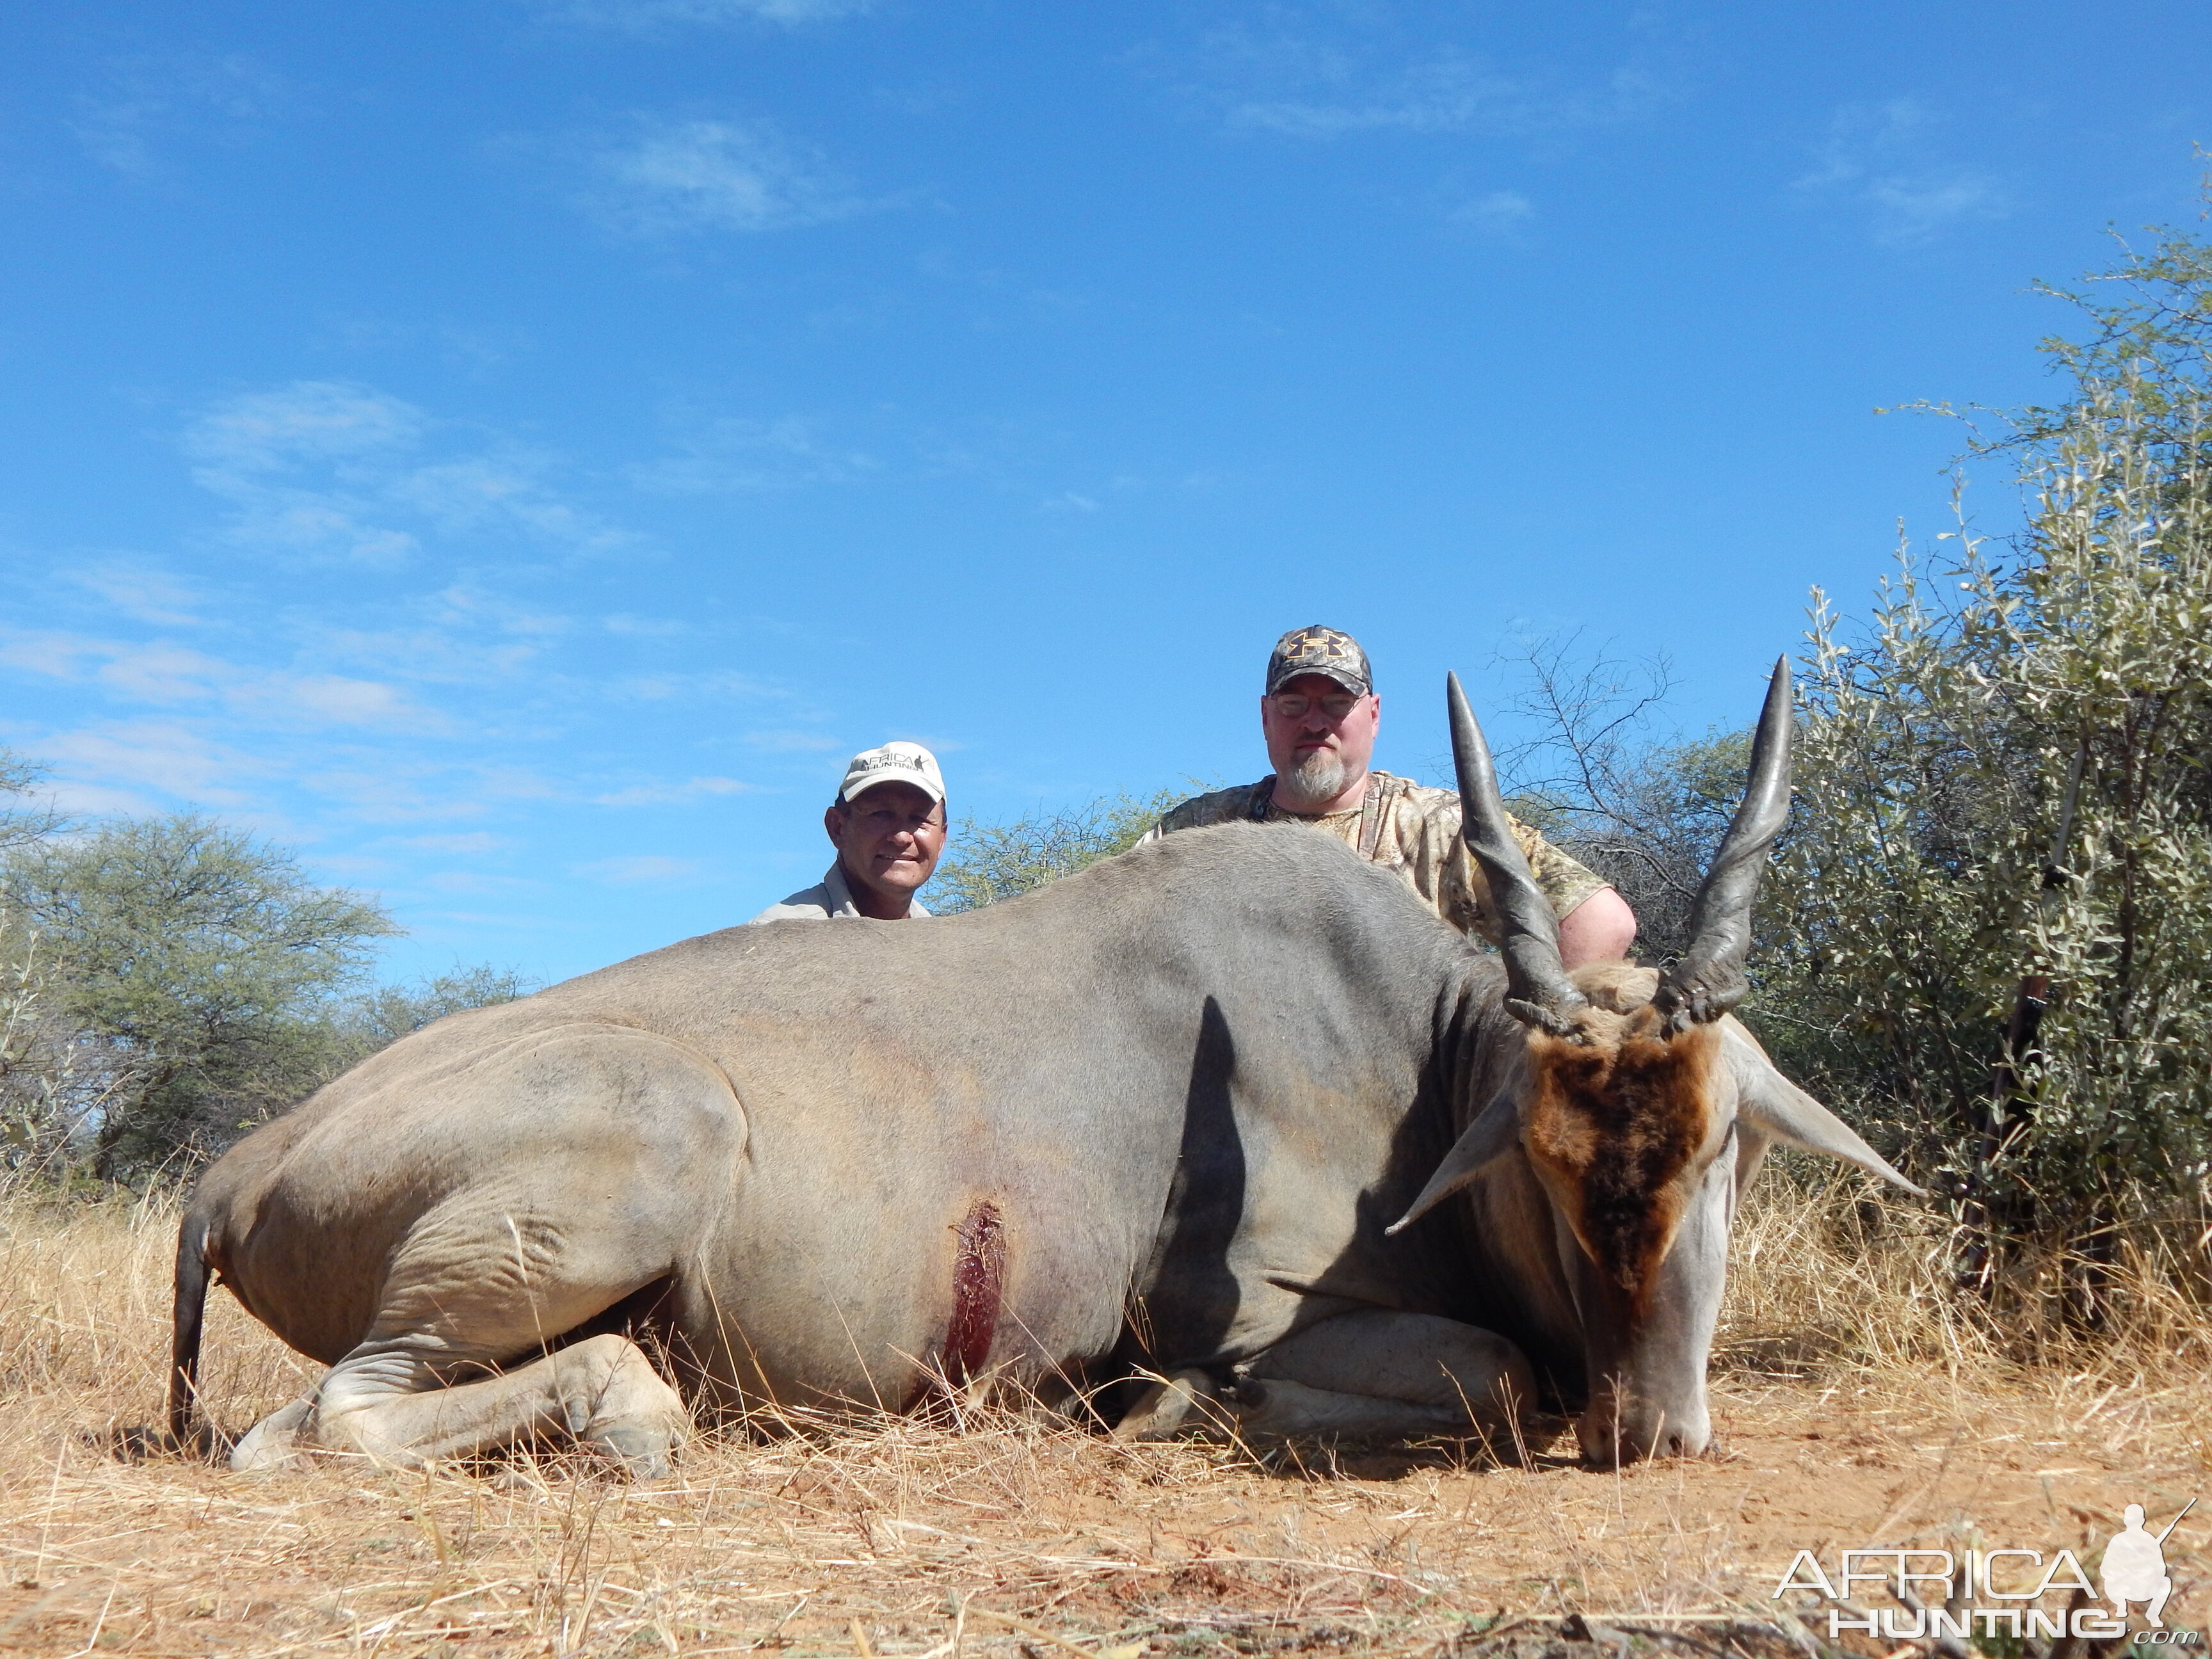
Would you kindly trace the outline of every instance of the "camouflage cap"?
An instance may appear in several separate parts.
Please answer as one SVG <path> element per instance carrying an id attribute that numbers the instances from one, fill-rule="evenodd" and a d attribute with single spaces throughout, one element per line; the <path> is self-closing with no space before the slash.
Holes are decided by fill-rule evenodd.
<path id="1" fill-rule="evenodd" d="M 1279 639 L 1268 660 L 1265 691 L 1270 696 L 1288 681 L 1304 674 L 1318 674 L 1329 678 L 1356 695 L 1364 696 L 1373 689 L 1371 672 L 1366 654 L 1352 635 L 1337 629 L 1316 624 L 1291 630 Z"/>

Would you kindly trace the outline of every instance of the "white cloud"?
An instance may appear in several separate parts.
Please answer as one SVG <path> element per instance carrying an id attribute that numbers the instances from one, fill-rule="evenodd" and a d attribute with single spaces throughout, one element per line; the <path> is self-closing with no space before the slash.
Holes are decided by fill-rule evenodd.
<path id="1" fill-rule="evenodd" d="M 1629 65 L 1584 84 L 1565 84 L 1547 70 L 1506 70 L 1480 54 L 1449 45 L 1407 53 L 1346 34 L 1328 40 L 1320 33 L 1261 36 L 1242 27 L 1213 31 L 1170 70 L 1196 101 L 1218 109 L 1231 126 L 1322 141 L 1364 132 L 1527 136 L 1610 125 L 1643 115 L 1674 95 L 1656 76 Z"/>
<path id="2" fill-rule="evenodd" d="M 653 493 L 678 495 L 752 492 L 795 488 L 813 483 L 850 483 L 879 470 L 879 464 L 867 454 L 832 446 L 822 438 L 820 422 L 797 416 L 768 421 L 728 418 L 715 421 L 683 442 L 677 455 L 629 467 L 624 475 L 638 488 Z"/>
<path id="3" fill-rule="evenodd" d="M 332 764 L 290 775 L 290 780 L 338 806 L 343 815 L 362 823 L 400 823 L 478 819 L 498 804 L 518 800 L 544 801 L 563 798 L 563 792 L 526 768 L 476 763 L 451 764 L 419 757 L 417 752 L 362 749 L 339 751 Z"/>
<path id="4" fill-rule="evenodd" d="M 487 831 L 477 831 L 392 838 L 391 844 L 425 851 L 459 855 L 487 854 L 511 850 L 517 844 L 511 837 Z"/>
<path id="5" fill-rule="evenodd" d="M 313 856 L 313 866 L 319 872 L 343 882 L 368 884 L 386 882 L 402 872 L 390 860 L 355 854 L 319 852 Z"/>
<path id="6" fill-rule="evenodd" d="M 546 612 L 521 605 L 500 594 L 462 583 L 445 587 L 435 596 L 439 620 L 447 625 L 465 623 L 492 627 L 510 635 L 544 639 L 564 635 L 574 630 L 574 619 L 556 612 Z"/>
<path id="7" fill-rule="evenodd" d="M 306 629 L 303 651 L 320 666 L 356 665 L 401 681 L 476 687 L 515 682 L 560 639 L 574 630 L 572 618 L 519 603 L 476 585 L 457 584 L 406 602 L 407 620 L 399 625 L 378 629 L 347 629 L 322 623 Z"/>
<path id="8" fill-rule="evenodd" d="M 157 143 L 211 125 L 235 128 L 282 112 L 297 101 L 284 79 L 248 56 L 212 57 L 186 53 L 126 60 L 116 67 L 102 90 L 78 96 L 71 131 L 88 155 L 104 167 L 140 180 L 157 176 L 163 170 Z"/>
<path id="9" fill-rule="evenodd" d="M 842 739 L 817 732 L 792 729 L 750 730 L 744 734 L 744 741 L 750 746 L 769 752 L 789 753 L 839 752 L 848 747 Z"/>
<path id="10" fill-rule="evenodd" d="M 1459 205 L 1447 215 L 1452 222 L 1468 227 L 1484 234 L 1502 240 L 1511 240 L 1535 217 L 1535 205 L 1525 196 L 1516 191 L 1503 190 L 1488 192 Z"/>
<path id="11" fill-rule="evenodd" d="M 417 732 L 444 729 L 447 724 L 442 717 L 411 702 L 404 692 L 389 684 L 328 675 L 266 675 L 233 690 L 228 699 L 234 708 L 258 713 L 269 723 L 362 726 L 382 730 Z"/>
<path id="12" fill-rule="evenodd" d="M 76 726 L 20 727 L 11 741 L 52 765 L 57 798 L 72 811 L 143 812 L 185 803 L 226 812 L 296 838 L 308 831 L 270 818 L 297 816 L 280 803 L 306 795 L 337 810 L 305 809 L 308 821 L 349 817 L 360 823 L 480 815 L 486 798 L 551 793 L 489 766 L 435 758 L 428 742 L 471 735 L 441 709 L 421 702 L 411 688 L 386 674 L 372 677 L 333 672 L 327 653 L 295 640 L 273 641 L 295 660 L 271 664 L 242 662 L 159 639 L 139 641 L 55 630 L 0 629 L 0 674 L 32 684 L 14 705 L 74 707 Z M 112 719 L 84 720 L 101 702 L 121 706 Z"/>
<path id="13" fill-rule="evenodd" d="M 1850 203 L 1867 215 L 1876 240 L 1895 246 L 1920 245 L 1957 223 L 2001 220 L 2011 210 L 2007 193 L 1993 176 L 1979 169 L 1941 160 L 1935 155 L 1935 136 L 1943 122 L 1915 100 L 1899 99 L 1880 104 L 1853 104 L 1840 108 L 1832 118 L 1818 168 L 1793 181 L 1794 188 L 1809 196 Z"/>
<path id="14" fill-rule="evenodd" d="M 750 702 L 789 701 L 793 694 L 783 688 L 737 672 L 725 670 L 701 673 L 668 672 L 627 678 L 612 683 L 609 689 L 615 696 L 652 702 L 679 700 L 739 699 Z"/>
<path id="15" fill-rule="evenodd" d="M 407 562 L 428 538 L 501 532 L 574 550 L 606 551 L 631 539 L 557 495 L 546 483 L 547 458 L 510 444 L 456 455 L 431 453 L 447 431 L 419 408 L 375 389 L 347 382 L 303 381 L 222 400 L 188 423 L 181 441 L 196 483 L 231 506 L 226 539 L 257 551 L 388 566 Z"/>
<path id="16" fill-rule="evenodd" d="M 77 678 L 82 674 L 96 679 L 128 700 L 160 703 L 184 702 L 216 695 L 221 689 L 233 689 L 249 678 L 220 659 L 196 651 L 157 641 L 147 645 L 86 640 L 69 664 L 75 672 L 58 678 Z"/>
<path id="17" fill-rule="evenodd" d="M 428 419 L 412 405 L 369 389 L 328 382 L 299 382 L 284 388 L 227 398 L 189 424 L 181 441 L 196 483 L 233 507 L 227 539 L 257 550 L 388 564 L 404 562 L 419 545 L 413 532 L 376 520 L 380 487 L 420 441 Z M 316 475 L 313 484 L 291 482 L 301 474 Z"/>
<path id="18" fill-rule="evenodd" d="M 438 922 L 456 924 L 467 930 L 466 938 L 474 939 L 489 933 L 523 935 L 525 939 L 545 934 L 556 923 L 543 911 L 503 914 L 449 909 L 424 912 L 428 919 Z"/>
<path id="19" fill-rule="evenodd" d="M 859 15 L 872 9 L 872 0 L 568 0 L 541 8 L 547 15 L 559 21 L 643 32 L 673 25 L 720 25 L 757 21 L 796 27 Z"/>
<path id="20" fill-rule="evenodd" d="M 751 791 L 756 786 L 723 776 L 697 776 L 680 783 L 646 783 L 592 796 L 594 804 L 614 806 L 677 804 L 709 796 L 723 796 Z"/>
<path id="21" fill-rule="evenodd" d="M 212 740 L 191 726 L 173 721 L 106 722 L 95 726 L 43 735 L 37 741 L 37 753 L 56 769 L 56 798 L 81 810 L 103 790 L 120 793 L 138 804 L 125 810 L 147 810 L 139 792 L 149 787 L 167 795 L 218 806 L 241 808 L 252 805 L 252 798 L 240 786 L 266 772 L 265 764 L 232 747 Z"/>
<path id="22" fill-rule="evenodd" d="M 611 884 L 629 884 L 678 880 L 696 878 L 705 867 L 697 860 L 657 855 L 631 855 L 592 861 L 570 866 L 570 874 Z"/>
<path id="23" fill-rule="evenodd" d="M 582 204 L 611 228 L 633 235 L 721 230 L 754 233 L 804 226 L 852 216 L 879 206 L 854 196 L 815 147 L 787 137 L 766 121 L 701 119 L 672 122 L 644 118 L 633 138 L 601 149 L 590 163 L 594 181 L 581 197 Z"/>
<path id="24" fill-rule="evenodd" d="M 539 884 L 530 879 L 480 872 L 447 871 L 435 872 L 424 878 L 425 884 L 434 890 L 446 892 L 473 894 L 507 892 L 538 887 Z"/>
<path id="25" fill-rule="evenodd" d="M 424 412 L 395 397 L 349 383 L 299 381 L 278 389 L 234 397 L 217 404 L 191 424 L 184 439 L 187 455 L 234 471 L 268 472 L 289 469 L 306 462 L 343 460 L 408 448 L 418 441 L 428 422 Z"/>
<path id="26" fill-rule="evenodd" d="M 441 618 L 437 625 L 410 629 L 331 629 L 317 635 L 317 650 L 329 660 L 370 665 L 414 680 L 458 684 L 477 684 L 510 678 L 538 655 L 540 647 L 534 641 L 489 641 Z"/>
<path id="27" fill-rule="evenodd" d="M 130 642 L 54 632 L 35 633 L 0 630 L 0 664 L 52 681 L 97 684 L 122 701 L 167 705 L 207 702 L 219 705 L 264 728 L 307 729 L 355 727 L 413 733 L 445 730 L 445 717 L 411 701 L 404 691 L 389 684 L 335 675 L 249 668 L 168 642 Z"/>
<path id="28" fill-rule="evenodd" d="M 360 824 L 392 824 L 477 819 L 488 814 L 489 804 L 461 792 L 446 792 L 427 787 L 385 770 L 362 772 L 333 769 L 303 775 L 296 781 L 337 808 L 337 816 Z"/>
<path id="29" fill-rule="evenodd" d="M 745 727 L 823 720 L 788 689 L 736 671 L 704 636 L 720 624 L 702 611 L 640 601 L 657 588 L 602 568 L 586 584 L 545 555 L 600 536 L 559 465 L 375 386 L 332 380 L 240 387 L 178 421 L 181 459 L 205 489 L 202 544 L 167 560 L 118 550 L 40 558 L 46 569 L 17 572 L 21 597 L 44 609 L 0 617 L 0 694 L 8 744 L 52 765 L 54 798 L 73 811 L 148 813 L 191 805 L 340 855 L 388 860 L 395 884 L 420 899 L 434 873 L 544 874 L 541 828 L 576 813 L 638 825 L 656 814 L 727 816 L 732 798 L 771 783 L 698 772 L 702 766 L 777 765 L 736 740 Z M 859 464 L 805 422 L 709 429 L 726 453 L 818 470 Z M 420 549 L 415 573 L 268 569 L 236 550 L 350 558 L 378 535 Z M 696 748 L 699 731 L 720 731 L 722 753 Z M 589 589 L 598 600 L 569 615 L 567 603 Z"/>
<path id="30" fill-rule="evenodd" d="M 172 576 L 151 566 L 123 559 L 75 567 L 64 573 L 65 579 L 106 601 L 112 608 L 134 619 L 165 626 L 193 626 L 203 620 L 186 608 L 198 603 L 198 595 Z"/>
<path id="31" fill-rule="evenodd" d="M 388 494 L 393 501 L 413 508 L 447 532 L 507 527 L 521 529 L 550 543 L 579 546 L 609 544 L 624 539 L 586 514 L 547 493 L 536 476 L 543 465 L 536 457 L 514 453 L 499 457 L 478 456 L 422 466 L 393 478 Z"/>
<path id="32" fill-rule="evenodd" d="M 689 624 L 674 619 L 644 617 L 628 613 L 612 613 L 603 618 L 602 626 L 612 635 L 637 637 L 672 637 L 689 632 Z"/>

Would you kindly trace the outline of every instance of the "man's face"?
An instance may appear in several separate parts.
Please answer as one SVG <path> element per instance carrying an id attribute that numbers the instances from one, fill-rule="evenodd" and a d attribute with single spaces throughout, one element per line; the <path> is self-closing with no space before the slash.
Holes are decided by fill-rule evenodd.
<path id="1" fill-rule="evenodd" d="M 1290 781 L 1300 793 L 1316 799 L 1331 798 L 1366 773 L 1379 726 L 1379 697 L 1372 692 L 1358 696 L 1325 675 L 1299 675 L 1261 700 L 1262 726 L 1268 755 L 1279 779 Z"/>
<path id="2" fill-rule="evenodd" d="M 914 785 L 896 781 L 876 784 L 847 802 L 831 805 L 825 816 L 825 828 L 837 848 L 848 880 L 857 880 L 902 906 L 930 878 L 946 843 L 946 824 L 942 805 Z"/>

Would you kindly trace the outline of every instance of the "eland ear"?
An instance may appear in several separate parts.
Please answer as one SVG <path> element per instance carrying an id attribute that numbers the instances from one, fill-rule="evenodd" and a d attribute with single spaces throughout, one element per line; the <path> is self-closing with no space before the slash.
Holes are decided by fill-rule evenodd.
<path id="1" fill-rule="evenodd" d="M 1501 1089 L 1461 1135 L 1403 1217 L 1385 1230 L 1386 1236 L 1395 1236 L 1443 1200 L 1471 1183 L 1489 1165 L 1518 1143 L 1518 1111 L 1511 1091 Z"/>
<path id="2" fill-rule="evenodd" d="M 1747 1032 L 1728 1030 L 1729 1055 L 1738 1086 L 1738 1120 L 1790 1145 L 1852 1164 L 1920 1198 L 1929 1195 L 1872 1150 L 1860 1136 L 1816 1100 L 1784 1078 Z"/>

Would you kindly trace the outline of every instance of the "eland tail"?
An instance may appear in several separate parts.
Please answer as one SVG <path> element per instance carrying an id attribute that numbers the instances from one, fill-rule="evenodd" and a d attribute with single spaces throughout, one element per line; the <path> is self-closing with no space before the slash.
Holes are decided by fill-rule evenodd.
<path id="1" fill-rule="evenodd" d="M 204 1250 L 209 1224 L 202 1215 L 189 1212 L 180 1226 L 175 1267 L 172 1360 L 167 1379 L 167 1425 L 170 1438 L 179 1450 L 195 1442 L 194 1422 L 198 1407 L 198 1376 L 210 1271 Z"/>

